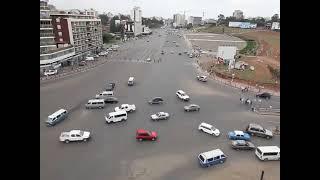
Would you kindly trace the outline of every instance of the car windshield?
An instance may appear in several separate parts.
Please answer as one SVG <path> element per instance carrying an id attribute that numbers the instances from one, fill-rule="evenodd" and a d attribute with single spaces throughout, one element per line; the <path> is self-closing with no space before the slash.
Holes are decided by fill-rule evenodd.
<path id="1" fill-rule="evenodd" d="M 80 136 L 83 136 L 84 132 L 85 131 L 80 131 Z"/>

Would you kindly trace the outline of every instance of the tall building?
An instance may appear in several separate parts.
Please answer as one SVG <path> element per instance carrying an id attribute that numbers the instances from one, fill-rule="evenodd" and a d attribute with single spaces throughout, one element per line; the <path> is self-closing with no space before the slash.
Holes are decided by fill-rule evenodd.
<path id="1" fill-rule="evenodd" d="M 185 26 L 185 16 L 181 14 L 174 14 L 173 17 L 173 26 L 176 27 L 181 27 Z"/>
<path id="2" fill-rule="evenodd" d="M 82 60 L 87 54 L 96 53 L 100 51 L 103 45 L 102 34 L 102 30 L 101 19 L 96 18 L 96 13 L 92 13 L 91 11 L 87 11 L 77 14 L 51 14 L 52 22 L 55 34 L 55 40 L 57 44 L 70 44 L 74 46 L 76 55 L 69 61 L 72 63 L 75 61 Z M 90 15 L 86 14 L 90 13 Z"/>
<path id="3" fill-rule="evenodd" d="M 135 7 L 131 10 L 131 14 L 130 17 L 133 23 L 128 23 L 129 26 L 127 27 L 131 29 L 134 35 L 134 36 L 138 36 L 142 34 L 142 12 L 140 8 L 141 7 Z"/>
<path id="4" fill-rule="evenodd" d="M 243 12 L 240 10 L 235 10 L 233 13 L 233 17 L 235 17 L 237 19 L 243 19 L 244 17 Z"/>
<path id="5" fill-rule="evenodd" d="M 48 0 L 40 0 L 40 72 L 42 72 L 48 69 L 51 69 L 59 67 L 66 59 L 75 55 L 75 50 L 73 46 L 71 45 L 62 43 L 58 46 L 55 41 L 54 30 L 52 25 L 52 21 L 50 17 L 50 13 L 51 13 L 50 9 L 48 6 Z"/>
<path id="6" fill-rule="evenodd" d="M 188 20 L 188 25 L 190 22 L 193 26 L 197 25 L 201 25 L 202 23 L 202 17 L 198 17 L 190 16 Z"/>

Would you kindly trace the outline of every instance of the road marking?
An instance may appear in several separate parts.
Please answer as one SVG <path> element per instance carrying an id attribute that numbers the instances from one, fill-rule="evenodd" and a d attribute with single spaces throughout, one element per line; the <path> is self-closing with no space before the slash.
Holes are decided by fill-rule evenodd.
<path id="1" fill-rule="evenodd" d="M 231 40 L 215 40 L 201 39 L 189 39 L 187 40 L 194 41 L 206 41 L 221 42 L 234 42 L 245 43 L 245 41 L 241 41 Z"/>

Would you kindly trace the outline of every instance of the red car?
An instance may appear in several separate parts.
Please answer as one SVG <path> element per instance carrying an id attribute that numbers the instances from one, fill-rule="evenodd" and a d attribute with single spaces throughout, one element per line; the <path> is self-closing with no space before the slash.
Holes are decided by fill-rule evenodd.
<path id="1" fill-rule="evenodd" d="M 142 129 L 138 129 L 136 132 L 136 139 L 140 141 L 145 140 L 151 140 L 153 141 L 157 139 L 157 132 L 153 131 L 150 131 Z"/>

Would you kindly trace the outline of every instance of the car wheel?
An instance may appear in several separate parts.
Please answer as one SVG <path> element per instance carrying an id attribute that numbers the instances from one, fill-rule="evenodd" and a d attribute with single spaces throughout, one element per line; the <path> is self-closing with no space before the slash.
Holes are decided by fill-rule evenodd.
<path id="1" fill-rule="evenodd" d="M 84 138 L 83 141 L 86 142 L 87 140 L 87 138 Z"/>
<path id="2" fill-rule="evenodd" d="M 262 160 L 266 161 L 269 160 L 267 159 L 269 158 L 266 158 Z"/>
<path id="3" fill-rule="evenodd" d="M 270 139 L 270 136 L 266 136 L 267 139 Z"/>
<path id="4" fill-rule="evenodd" d="M 144 139 L 140 138 L 137 140 L 141 141 Z"/>
<path id="5" fill-rule="evenodd" d="M 65 140 L 65 143 L 69 143 L 69 140 Z"/>
<path id="6" fill-rule="evenodd" d="M 120 121 L 126 121 L 126 119 L 124 118 Z"/>
<path id="7" fill-rule="evenodd" d="M 222 164 L 223 162 L 221 159 L 220 163 Z"/>
<path id="8" fill-rule="evenodd" d="M 154 139 L 156 138 L 152 138 L 152 141 L 156 140 Z"/>
<path id="9" fill-rule="evenodd" d="M 133 112 L 132 108 L 129 112 Z"/>
<path id="10" fill-rule="evenodd" d="M 255 134 L 253 133 L 251 133 L 251 136 L 255 136 Z"/>

